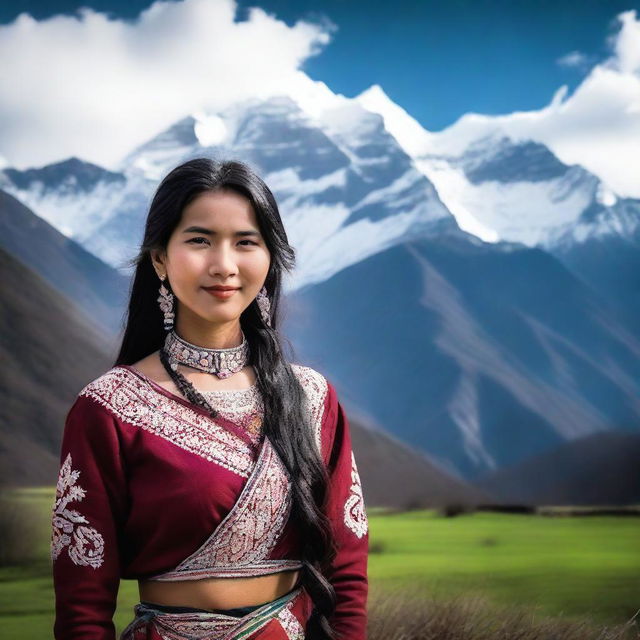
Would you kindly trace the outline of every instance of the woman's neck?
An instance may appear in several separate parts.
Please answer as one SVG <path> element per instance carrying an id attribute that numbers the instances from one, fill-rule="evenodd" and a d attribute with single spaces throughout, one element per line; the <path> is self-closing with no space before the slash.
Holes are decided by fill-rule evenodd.
<path id="1" fill-rule="evenodd" d="M 178 323 L 176 324 L 175 331 L 180 338 L 194 345 L 209 349 L 225 349 L 239 346 L 242 342 L 242 334 L 240 322 L 236 321 L 219 325 L 213 325 L 209 322 L 204 326 L 187 325 Z"/>

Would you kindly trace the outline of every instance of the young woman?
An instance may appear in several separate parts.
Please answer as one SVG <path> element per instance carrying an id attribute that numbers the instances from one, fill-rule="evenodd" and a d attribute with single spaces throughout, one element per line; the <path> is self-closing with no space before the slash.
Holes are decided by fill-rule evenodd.
<path id="1" fill-rule="evenodd" d="M 176 167 L 160 183 L 151 204 L 131 290 L 126 328 L 116 365 L 81 390 L 67 416 L 60 459 L 51 548 L 56 599 L 55 637 L 59 640 L 114 640 L 113 619 L 120 579 L 138 579 L 140 602 L 134 609 L 135 617 L 121 635 L 122 640 L 208 639 L 245 640 L 325 639 L 364 640 L 366 626 L 368 523 L 347 420 L 331 383 L 315 369 L 286 361 L 277 327 L 282 274 L 293 267 L 295 254 L 288 242 L 273 194 L 260 178 L 245 164 L 197 158 Z"/>

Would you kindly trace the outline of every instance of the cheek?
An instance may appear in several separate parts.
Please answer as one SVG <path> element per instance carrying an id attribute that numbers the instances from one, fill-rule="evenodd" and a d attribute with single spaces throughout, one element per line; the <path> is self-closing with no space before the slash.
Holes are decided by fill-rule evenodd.
<path id="1" fill-rule="evenodd" d="M 270 260 L 268 254 L 262 256 L 251 265 L 251 269 L 252 277 L 257 281 L 261 281 L 258 283 L 261 287 L 261 284 L 268 272 L 270 264 Z"/>
<path id="2" fill-rule="evenodd" d="M 271 258 L 269 251 L 265 249 L 261 256 L 261 260 L 260 262 L 261 266 L 261 270 L 265 275 L 268 271 L 270 266 Z"/>
<path id="3" fill-rule="evenodd" d="M 264 277 L 268 271 L 270 264 L 270 257 L 268 252 L 256 252 L 246 256 L 239 265 L 246 275 L 254 279 Z"/>
<path id="4" fill-rule="evenodd" d="M 199 276 L 201 269 L 200 260 L 195 252 L 176 250 L 171 257 L 171 264 L 172 282 L 178 286 L 191 283 Z"/>

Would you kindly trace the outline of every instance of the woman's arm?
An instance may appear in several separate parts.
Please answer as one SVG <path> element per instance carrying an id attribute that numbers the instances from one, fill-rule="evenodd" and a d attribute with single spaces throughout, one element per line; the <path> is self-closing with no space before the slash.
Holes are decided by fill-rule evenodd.
<path id="1" fill-rule="evenodd" d="M 337 600 L 335 612 L 330 621 L 342 640 L 366 640 L 368 580 L 367 574 L 368 552 L 368 523 L 360 480 L 352 448 L 349 423 L 342 407 L 338 401 L 334 387 L 328 383 L 322 431 L 332 437 L 328 465 L 330 484 L 327 504 L 338 549 L 328 577 L 336 592 Z"/>
<path id="2" fill-rule="evenodd" d="M 57 640 L 115 640 L 115 629 L 112 618 L 115 610 L 120 578 L 119 534 L 124 523 L 126 511 L 126 483 L 115 418 L 95 401 L 79 395 L 68 413 L 65 424 L 60 460 L 61 464 L 52 516 L 51 553 L 56 604 L 54 635 Z"/>

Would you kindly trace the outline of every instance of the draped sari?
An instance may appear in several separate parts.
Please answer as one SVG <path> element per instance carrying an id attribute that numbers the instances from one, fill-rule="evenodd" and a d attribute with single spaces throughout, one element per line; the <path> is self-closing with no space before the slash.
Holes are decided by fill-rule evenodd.
<path id="1" fill-rule="evenodd" d="M 51 551 L 56 602 L 56 639 L 113 640 L 116 634 L 112 620 L 120 578 L 168 581 L 257 576 L 302 568 L 300 535 L 291 517 L 291 478 L 268 438 L 261 431 L 258 411 L 233 412 L 222 409 L 216 418 L 162 387 L 130 366 L 118 365 L 84 387 L 67 415 L 61 451 L 61 464 L 52 521 Z M 347 420 L 333 387 L 319 372 L 295 363 L 292 367 L 304 390 L 313 438 L 331 477 L 326 509 L 339 550 L 328 577 L 337 592 L 337 608 L 331 624 L 347 640 L 365 639 L 366 614 L 368 523 Z M 135 617 L 122 636 L 123 640 L 243 639 L 302 638 L 314 603 L 300 585 L 281 598 L 261 606 L 240 618 L 212 612 L 167 613 L 142 602 L 134 608 Z"/>

